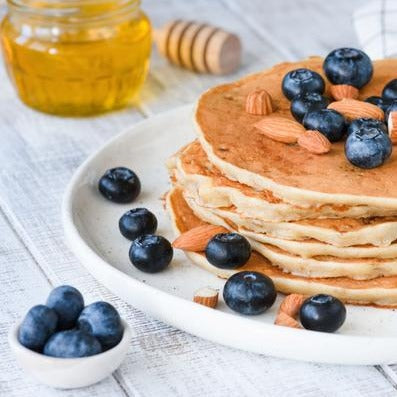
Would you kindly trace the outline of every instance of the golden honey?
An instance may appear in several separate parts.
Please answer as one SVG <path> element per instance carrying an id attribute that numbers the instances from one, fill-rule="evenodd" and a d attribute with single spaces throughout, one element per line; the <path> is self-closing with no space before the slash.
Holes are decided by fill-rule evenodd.
<path id="1" fill-rule="evenodd" d="M 52 114 L 81 116 L 99 113 L 122 107 L 134 101 L 142 85 L 148 70 L 151 45 L 151 33 L 150 22 L 140 9 L 138 0 L 47 0 L 43 1 L 21 0 L 8 0 L 9 11 L 1 26 L 2 46 L 8 72 L 22 101 L 33 108 Z"/>

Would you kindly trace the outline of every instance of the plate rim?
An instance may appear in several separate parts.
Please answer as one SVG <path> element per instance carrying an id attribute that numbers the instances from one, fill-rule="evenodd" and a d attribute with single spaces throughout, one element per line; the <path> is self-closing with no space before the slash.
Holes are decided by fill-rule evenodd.
<path id="1" fill-rule="evenodd" d="M 255 321 L 245 316 L 209 308 L 159 289 L 130 276 L 108 263 L 87 244 L 74 221 L 73 210 L 73 201 L 80 182 L 93 160 L 105 153 L 109 147 L 131 135 L 139 134 L 141 129 L 159 121 L 192 110 L 194 105 L 189 104 L 166 111 L 142 120 L 124 129 L 118 134 L 103 144 L 95 151 L 76 169 L 63 194 L 61 214 L 66 244 L 84 267 L 102 284 L 122 299 L 142 311 L 176 328 L 219 344 L 251 352 L 282 358 L 321 363 L 336 364 L 361 365 L 391 364 L 397 362 L 397 337 L 356 335 L 331 334 L 284 327 L 269 323 Z M 233 332 L 221 334 L 218 329 L 240 329 L 255 335 L 271 339 L 263 345 L 257 346 Z M 133 303 L 120 294 L 116 285 L 120 281 L 132 286 L 135 295 L 141 297 Z M 322 358 L 316 351 L 326 344 L 334 353 Z M 144 297 L 152 297 L 157 295 L 158 305 L 146 305 Z M 203 328 L 212 328 L 207 330 L 196 328 L 197 318 L 202 322 L 204 318 L 207 325 Z M 304 346 L 310 347 L 311 351 L 303 358 L 301 351 Z M 338 358 L 338 352 L 343 345 L 344 359 Z M 347 358 L 346 345 L 355 354 Z M 178 315 L 168 314 L 169 310 L 163 310 L 172 307 Z M 106 275 L 113 278 L 108 279 Z"/>

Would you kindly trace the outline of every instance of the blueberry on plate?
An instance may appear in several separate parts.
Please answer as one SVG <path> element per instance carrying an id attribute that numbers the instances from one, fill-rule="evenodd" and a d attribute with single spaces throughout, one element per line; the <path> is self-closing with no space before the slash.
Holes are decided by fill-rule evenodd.
<path id="1" fill-rule="evenodd" d="M 334 332 L 342 326 L 346 317 L 346 309 L 343 303 L 338 299 L 332 296 L 323 294 L 318 294 L 305 300 L 300 310 L 300 320 L 304 328 L 315 331 L 328 332 Z"/>
<path id="2" fill-rule="evenodd" d="M 394 79 L 392 80 L 386 84 L 382 92 L 382 96 L 384 100 L 387 100 L 391 101 L 397 99 L 397 79 Z"/>
<path id="3" fill-rule="evenodd" d="M 118 167 L 107 170 L 104 175 L 100 178 L 98 186 L 99 190 L 104 197 L 111 201 L 118 203 L 129 203 L 136 199 L 141 190 L 141 184 L 137 175 L 130 169 L 123 167 Z"/>
<path id="4" fill-rule="evenodd" d="M 321 94 L 323 94 L 325 88 L 325 84 L 323 79 L 319 73 L 304 68 L 300 68 L 289 72 L 284 76 L 282 83 L 282 90 L 285 96 L 290 100 L 291 100 L 298 95 L 300 95 L 311 92 L 315 92 Z"/>
<path id="5" fill-rule="evenodd" d="M 301 123 L 307 112 L 321 109 L 325 109 L 329 105 L 330 101 L 329 99 L 318 93 L 314 92 L 311 92 L 299 95 L 292 99 L 290 108 L 291 112 L 295 119 Z"/>
<path id="6" fill-rule="evenodd" d="M 381 129 L 384 133 L 388 134 L 388 130 L 387 127 L 385 123 L 379 120 L 370 118 L 360 118 L 352 121 L 349 126 L 347 130 L 347 135 L 349 135 L 353 132 L 363 129 L 374 128 Z"/>
<path id="7" fill-rule="evenodd" d="M 119 229 L 122 235 L 126 238 L 132 241 L 138 237 L 145 234 L 151 234 L 155 233 L 158 225 L 157 220 L 154 214 L 145 208 L 136 208 L 126 212 L 119 220 Z"/>
<path id="8" fill-rule="evenodd" d="M 213 265 L 219 268 L 226 269 L 235 269 L 244 265 L 249 259 L 251 255 L 251 246 L 247 239 L 242 235 L 235 233 L 221 233 L 214 236 L 208 243 L 205 250 L 205 254 L 208 261 Z"/>
<path id="9" fill-rule="evenodd" d="M 387 124 L 388 122 L 389 116 L 391 112 L 393 112 L 397 111 L 397 100 L 392 100 L 387 108 L 385 112 L 385 119 L 384 119 Z"/>
<path id="10" fill-rule="evenodd" d="M 173 248 L 168 240 L 161 236 L 149 234 L 150 235 L 144 235 L 137 238 L 132 242 L 129 252 L 129 257 L 132 264 L 141 271 L 149 273 L 156 273 L 165 269 L 170 263 L 173 257 Z"/>
<path id="11" fill-rule="evenodd" d="M 331 109 L 322 109 L 313 111 L 307 113 L 303 120 L 303 124 L 306 129 L 311 130 L 316 130 L 320 132 L 327 137 L 329 141 L 334 142 L 339 141 L 343 137 L 346 127 L 346 123 L 343 115 L 336 111 Z"/>
<path id="12" fill-rule="evenodd" d="M 360 168 L 369 169 L 377 167 L 381 165 L 390 157 L 392 150 L 392 144 L 388 135 L 380 128 L 364 128 L 352 132 L 348 137 L 345 143 L 345 153 L 348 160 L 354 165 Z"/>
<path id="13" fill-rule="evenodd" d="M 44 355 L 53 357 L 64 358 L 75 358 L 92 356 L 102 352 L 102 347 L 98 340 L 94 336 L 80 330 L 67 330 L 58 332 L 52 335 L 45 345 L 43 351 Z"/>
<path id="14" fill-rule="evenodd" d="M 273 281 L 267 276 L 257 272 L 245 271 L 234 274 L 229 278 L 225 284 L 223 291 L 223 298 L 228 307 L 239 313 L 247 315 L 257 315 L 262 313 L 271 307 L 275 301 L 277 295 Z"/>
<path id="15" fill-rule="evenodd" d="M 370 103 L 378 107 L 384 111 L 385 113 L 387 109 L 390 106 L 391 102 L 390 100 L 377 96 L 371 96 L 367 98 L 364 101 Z"/>
<path id="16" fill-rule="evenodd" d="M 323 69 L 328 79 L 331 83 L 336 85 L 343 84 L 349 85 L 360 88 L 369 82 L 373 74 L 373 69 L 372 62 L 366 53 L 360 50 L 352 48 L 339 48 L 330 52 L 325 59 L 323 65 Z"/>
<path id="17" fill-rule="evenodd" d="M 94 336 L 99 341 L 102 346 L 103 350 L 107 350 L 117 345 L 122 338 L 124 330 L 119 313 L 112 304 L 102 301 L 98 301 L 86 306 L 80 315 L 77 322 L 78 329 Z"/>
<path id="18" fill-rule="evenodd" d="M 39 352 L 42 350 L 48 338 L 56 331 L 58 319 L 57 313 L 52 309 L 44 305 L 36 305 L 31 308 L 23 319 L 18 331 L 18 340 L 21 344 L 29 349 Z"/>
<path id="19" fill-rule="evenodd" d="M 63 285 L 52 290 L 47 300 L 46 305 L 54 310 L 58 316 L 58 329 L 61 330 L 73 328 L 77 319 L 84 307 L 84 300 L 82 295 L 76 288 L 67 285 Z"/>

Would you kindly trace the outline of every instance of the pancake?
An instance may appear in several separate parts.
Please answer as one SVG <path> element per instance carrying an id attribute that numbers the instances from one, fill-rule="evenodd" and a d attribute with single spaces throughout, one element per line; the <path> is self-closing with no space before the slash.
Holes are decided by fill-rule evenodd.
<path id="1" fill-rule="evenodd" d="M 237 229 L 229 223 L 196 204 L 192 199 L 188 197 L 182 192 L 183 197 L 188 205 L 196 216 L 206 222 L 224 227 L 232 231 L 245 235 L 248 239 L 253 249 L 261 254 L 273 264 L 285 272 L 304 277 L 322 277 L 326 278 L 339 277 L 346 277 L 357 280 L 368 280 L 383 276 L 392 276 L 397 275 L 397 258 L 384 259 L 382 258 L 354 258 L 338 257 L 330 255 L 318 255 L 311 257 L 303 257 L 274 244 L 270 244 L 263 238 L 258 238 L 252 233 L 242 230 Z M 300 241 L 297 246 L 302 245 Z"/>
<path id="2" fill-rule="evenodd" d="M 211 164 L 199 143 L 195 141 L 179 151 L 167 164 L 176 182 L 184 188 L 196 201 L 199 205 L 218 210 L 224 214 L 223 216 L 243 228 L 260 233 L 270 233 L 270 237 L 285 239 L 306 239 L 311 238 L 331 244 L 342 246 L 370 244 L 377 246 L 386 246 L 397 239 L 397 218 L 392 217 L 371 219 L 362 218 L 354 219 L 345 216 L 368 216 L 372 213 L 370 207 L 362 206 L 352 207 L 342 206 L 299 207 L 288 204 L 277 199 L 268 191 L 259 192 L 246 185 L 226 179 L 215 166 Z M 397 256 L 397 246 L 387 250 L 380 250 L 381 254 L 356 254 L 356 257 L 368 257 L 377 256 L 390 257 Z M 287 221 L 304 217 L 310 217 L 308 221 L 299 223 L 285 222 L 279 227 L 275 223 L 280 221 Z M 324 215 L 341 217 L 341 219 L 327 219 L 317 218 L 320 213 Z M 329 248 L 325 247 L 326 252 L 317 252 L 321 254 L 332 252 Z M 396 211 L 385 209 L 385 215 Z M 351 256 L 347 250 L 345 256 Z M 338 255 L 343 255 L 342 249 Z"/>
<path id="3" fill-rule="evenodd" d="M 279 64 L 264 72 L 249 76 L 237 82 L 212 88 L 202 95 L 198 102 L 195 119 L 200 142 L 210 161 L 228 178 L 250 186 L 259 191 L 270 190 L 274 196 L 295 205 L 304 206 L 315 204 L 333 204 L 353 206 L 360 205 L 381 208 L 397 209 L 397 150 L 393 153 L 390 159 L 380 167 L 368 170 L 359 169 L 350 164 L 344 156 L 344 142 L 334 143 L 329 154 L 317 156 L 296 145 L 288 145 L 274 141 L 262 135 L 253 125 L 264 116 L 251 115 L 245 112 L 245 99 L 249 93 L 259 88 L 264 88 L 270 93 L 277 110 L 273 114 L 292 119 L 289 109 L 290 103 L 283 95 L 281 89 L 281 81 L 288 71 L 303 67 L 322 73 L 322 58 L 314 57 L 300 62 Z M 392 79 L 397 68 L 397 59 L 374 61 L 374 75 L 370 83 L 360 90 L 360 99 L 373 95 L 380 95 L 385 84 Z"/>
<path id="4" fill-rule="evenodd" d="M 358 304 L 372 304 L 380 306 L 397 306 L 397 277 L 382 277 L 371 280 L 361 281 L 348 279 L 343 277 L 327 279 L 315 278 L 307 278 L 286 274 L 271 264 L 268 260 L 258 253 L 254 252 L 247 264 L 237 270 L 226 270 L 217 268 L 208 263 L 203 253 L 187 253 L 188 257 L 196 264 L 200 266 L 221 278 L 227 278 L 231 275 L 239 271 L 248 270 L 257 271 L 267 275 L 272 278 L 278 291 L 286 294 L 293 293 L 298 293 L 306 295 L 312 295 L 320 293 L 330 294 L 342 300 L 347 303 Z M 167 208 L 170 214 L 175 231 L 178 235 L 187 231 L 195 227 L 206 223 L 197 217 L 186 203 L 180 190 L 174 189 L 167 195 Z"/>
<path id="5" fill-rule="evenodd" d="M 365 206 L 328 205 L 294 206 L 274 196 L 271 191 L 257 191 L 246 185 L 228 179 L 213 165 L 209 161 L 199 142 L 195 141 L 178 152 L 169 163 L 169 167 L 173 170 L 175 178 L 188 189 L 197 191 L 197 195 L 202 203 L 204 205 L 216 208 L 234 205 L 243 216 L 254 217 L 270 221 L 287 221 L 305 219 L 352 217 L 390 216 L 397 215 L 397 209 L 380 208 Z"/>

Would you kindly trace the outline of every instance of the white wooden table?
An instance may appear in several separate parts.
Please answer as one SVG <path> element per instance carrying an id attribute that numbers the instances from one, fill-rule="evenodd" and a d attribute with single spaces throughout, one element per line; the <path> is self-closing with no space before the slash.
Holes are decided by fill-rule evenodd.
<path id="1" fill-rule="evenodd" d="M 143 5 L 156 27 L 175 17 L 208 21 L 239 33 L 244 45 L 244 65 L 236 75 L 225 77 L 199 76 L 173 67 L 154 53 L 149 77 L 142 93 L 142 104 L 136 109 L 129 109 L 95 118 L 67 119 L 48 116 L 28 109 L 18 100 L 2 67 L 0 71 L 0 347 L 0 396 L 37 397 L 59 396 L 82 397 L 145 396 L 161 397 L 172 396 L 314 396 L 395 396 L 397 392 L 397 366 L 361 367 L 342 367 L 300 363 L 251 354 L 220 346 L 191 336 L 157 321 L 123 302 L 97 283 L 65 246 L 60 216 L 60 207 L 63 191 L 74 171 L 85 158 L 107 140 L 126 127 L 155 113 L 194 101 L 201 92 L 211 86 L 266 67 L 284 60 L 292 60 L 315 54 L 324 55 L 337 46 L 358 45 L 351 23 L 351 13 L 363 0 L 335 0 L 328 2 L 317 0 L 239 0 L 146 0 Z M 40 385 L 26 375 L 17 367 L 6 342 L 7 333 L 11 325 L 24 314 L 31 305 L 44 301 L 50 289 L 58 284 L 70 284 L 78 287 L 89 301 L 108 300 L 118 308 L 137 333 L 125 362 L 111 377 L 92 387 L 73 391 L 59 391 Z"/>

